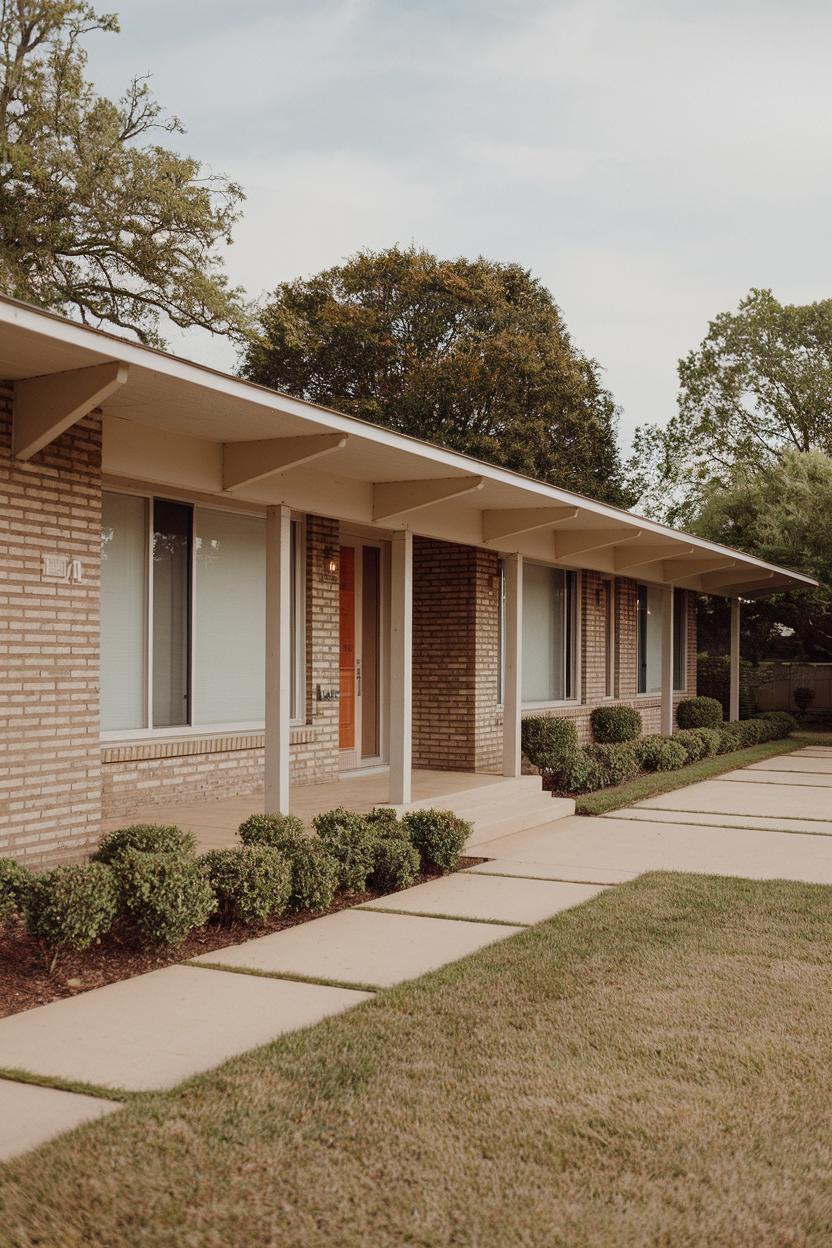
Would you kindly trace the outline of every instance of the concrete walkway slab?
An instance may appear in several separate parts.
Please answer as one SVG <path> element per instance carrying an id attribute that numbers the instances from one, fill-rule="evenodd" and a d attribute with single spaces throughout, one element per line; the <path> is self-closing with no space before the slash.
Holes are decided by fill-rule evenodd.
<path id="1" fill-rule="evenodd" d="M 817 835 L 832 835 L 832 820 L 778 818 L 743 814 L 732 815 L 659 809 L 650 810 L 644 807 L 626 807 L 602 817 L 609 818 L 640 820 L 653 819 L 660 822 L 694 823 L 729 828 L 758 828 L 771 831 L 800 832 Z"/>
<path id="2" fill-rule="evenodd" d="M 789 772 L 797 772 L 813 774 L 825 774 L 832 775 L 832 755 L 817 758 L 804 755 L 798 751 L 798 755 L 793 754 L 775 757 L 755 763 L 749 764 L 744 770 L 754 772 L 758 770 Z"/>
<path id="3" fill-rule="evenodd" d="M 196 961 L 253 969 L 277 974 L 286 973 L 385 988 L 418 976 L 472 953 L 523 928 L 439 919 L 349 909 L 282 931 L 199 956 Z M 396 904 L 396 896 L 385 899 L 391 906 Z"/>
<path id="4" fill-rule="evenodd" d="M 0 1066 L 24 1069 L 32 1073 L 130 1090 L 164 1089 L 289 1031 L 300 1029 L 367 999 L 368 994 L 345 989 L 241 975 L 184 966 L 172 966 L 0 1019 Z"/>
<path id="5" fill-rule="evenodd" d="M 790 879 L 832 884 L 832 845 L 827 837 L 725 827 L 658 822 L 652 815 L 648 821 L 606 817 L 578 817 L 560 822 L 573 826 L 541 830 L 536 847 L 530 836 L 522 852 L 514 851 L 513 860 L 523 861 L 534 875 L 537 863 L 544 861 L 554 870 L 581 868 L 589 880 L 597 870 L 615 870 L 637 874 L 650 870 L 668 870 L 741 876 L 758 879 Z"/>
<path id="6" fill-rule="evenodd" d="M 589 868 L 567 865 L 557 862 L 537 861 L 532 858 L 523 859 L 499 858 L 488 861 L 467 869 L 466 873 L 518 877 L 558 881 L 572 883 L 602 885 L 606 887 L 633 879 L 640 872 L 612 869 L 596 866 Z"/>
<path id="7" fill-rule="evenodd" d="M 368 903 L 363 909 L 392 909 L 441 916 L 497 921 L 527 925 L 539 922 L 562 910 L 580 904 L 601 892 L 604 887 L 519 878 L 513 879 L 458 872 Z"/>
<path id="8" fill-rule="evenodd" d="M 120 1102 L 7 1080 L 0 1078 L 0 1162 L 5 1162 L 40 1145 L 53 1137 L 82 1124 L 108 1115 L 122 1107 Z"/>
<path id="9" fill-rule="evenodd" d="M 793 785 L 775 785 L 759 783 L 728 784 L 718 780 L 704 781 L 636 803 L 636 808 L 688 810 L 705 813 L 742 814 L 791 818 L 814 818 L 828 820 L 832 817 L 832 802 L 828 793 L 813 787 Z"/>
<path id="10" fill-rule="evenodd" d="M 759 784 L 760 783 L 809 787 L 820 789 L 832 787 L 832 773 L 827 773 L 789 770 L 785 771 L 755 767 L 754 769 L 739 769 L 724 773 L 714 779 L 727 782 Z"/>

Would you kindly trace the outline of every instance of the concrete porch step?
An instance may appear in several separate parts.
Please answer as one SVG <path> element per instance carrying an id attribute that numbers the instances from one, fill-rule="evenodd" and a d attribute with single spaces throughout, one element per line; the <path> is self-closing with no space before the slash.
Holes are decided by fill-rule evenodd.
<path id="1" fill-rule="evenodd" d="M 472 824 L 474 831 L 466 844 L 469 849 L 487 841 L 539 826 L 574 814 L 575 804 L 571 799 L 554 798 L 542 789 L 539 776 L 525 776 L 496 781 L 478 788 L 445 794 L 438 798 L 422 799 L 397 808 L 399 812 L 431 808 L 449 809 Z"/>

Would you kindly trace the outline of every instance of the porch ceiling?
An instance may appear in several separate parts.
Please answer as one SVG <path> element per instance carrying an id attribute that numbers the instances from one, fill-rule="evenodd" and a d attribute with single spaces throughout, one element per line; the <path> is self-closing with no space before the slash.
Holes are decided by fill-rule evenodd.
<path id="1" fill-rule="evenodd" d="M 104 402 L 104 471 L 108 476 L 261 507 L 277 503 L 387 530 L 407 527 L 424 536 L 522 554 L 545 562 L 636 575 L 641 579 L 730 596 L 767 594 L 792 586 L 816 584 L 810 578 L 570 492 L 279 393 L 75 323 L 11 299 L 0 297 L 0 377 L 14 382 L 114 362 L 128 365 L 127 379 Z M 239 465 L 258 456 L 241 454 L 243 443 L 304 439 L 293 464 L 290 445 L 273 449 L 276 468 L 267 475 L 242 471 Z M 328 440 L 321 455 L 310 454 L 309 437 L 339 433 L 345 439 Z M 234 490 L 223 490 L 224 481 L 234 480 Z M 233 454 L 235 472 L 227 472 Z"/>

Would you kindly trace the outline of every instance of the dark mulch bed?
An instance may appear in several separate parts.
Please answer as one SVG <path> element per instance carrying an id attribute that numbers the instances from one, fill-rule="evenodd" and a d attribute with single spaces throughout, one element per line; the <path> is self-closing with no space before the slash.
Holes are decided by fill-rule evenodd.
<path id="1" fill-rule="evenodd" d="M 14 920 L 0 926 L 0 1018 L 59 999 L 193 958 L 198 955 L 300 924 L 321 916 L 317 914 L 303 913 L 284 916 L 257 927 L 240 924 L 224 926 L 211 922 L 193 931 L 181 946 L 174 948 L 141 945 L 127 923 L 117 923 L 101 941 L 83 953 L 68 951 L 61 954 L 56 969 L 50 974 L 47 969 L 43 951 L 27 934 L 22 921 Z M 361 894 L 339 895 L 325 913 L 329 914 L 380 897 L 381 893 L 370 891 Z M 483 862 L 482 858 L 460 858 L 456 871 Z M 414 884 L 436 878 L 440 873 L 436 871 L 419 874 Z"/>

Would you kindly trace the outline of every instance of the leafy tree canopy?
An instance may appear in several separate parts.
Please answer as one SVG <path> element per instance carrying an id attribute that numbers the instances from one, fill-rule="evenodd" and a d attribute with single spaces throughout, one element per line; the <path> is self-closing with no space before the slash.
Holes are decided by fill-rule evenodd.
<path id="1" fill-rule="evenodd" d="M 615 437 L 616 409 L 612 397 L 601 384 L 598 365 L 574 348 L 552 295 L 522 267 L 483 259 L 443 261 L 423 250 L 393 248 L 380 252 L 363 252 L 313 277 L 281 283 L 262 308 L 260 332 L 247 348 L 240 367 L 246 378 L 571 489 L 625 506 L 631 500 L 624 488 Z"/>
<path id="2" fill-rule="evenodd" d="M 832 453 L 832 298 L 804 306 L 780 304 L 769 290 L 753 290 L 740 304 L 737 313 L 721 313 L 711 324 L 702 345 L 679 362 L 680 391 L 677 412 L 665 427 L 646 425 L 637 430 L 629 468 L 632 484 L 641 495 L 641 506 L 651 515 L 677 523 L 690 523 L 713 484 L 731 487 L 737 467 L 744 471 L 773 468 L 784 451 Z"/>
<path id="3" fill-rule="evenodd" d="M 700 535 L 744 550 L 761 558 L 813 576 L 820 581 L 819 589 L 796 591 L 749 603 L 744 609 L 744 651 L 749 658 L 792 657 L 832 661 L 832 457 L 819 451 L 785 450 L 773 464 L 758 471 L 736 469 L 733 481 L 726 487 L 720 482 L 711 483 L 706 489 L 699 514 L 691 528 Z M 719 626 L 724 607 L 713 605 L 703 619 L 703 648 L 709 648 L 709 631 Z"/>
<path id="4" fill-rule="evenodd" d="M 86 54 L 81 41 L 92 32 L 118 32 L 116 16 L 97 13 L 86 0 L 0 0 L 0 284 L 8 294 L 97 323 L 106 323 L 134 332 L 142 342 L 160 343 L 159 328 L 166 317 L 181 327 L 196 325 L 224 333 L 239 330 L 243 323 L 240 292 L 229 288 L 213 249 L 220 240 L 228 241 L 243 198 L 240 188 L 222 177 L 204 174 L 198 162 L 162 146 L 155 136 L 183 132 L 178 119 L 164 116 L 143 79 L 134 79 L 118 103 L 98 96 L 85 77 Z"/>

